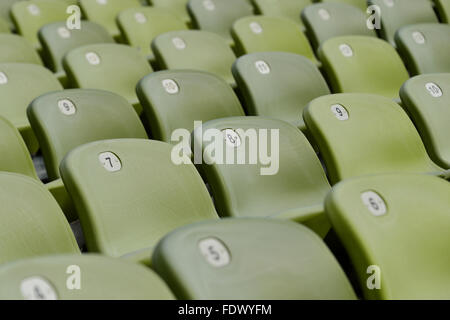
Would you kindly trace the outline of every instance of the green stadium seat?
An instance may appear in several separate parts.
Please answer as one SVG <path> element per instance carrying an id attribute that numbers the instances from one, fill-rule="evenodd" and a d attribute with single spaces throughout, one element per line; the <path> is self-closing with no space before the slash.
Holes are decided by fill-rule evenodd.
<path id="1" fill-rule="evenodd" d="M 404 174 L 406 175 L 379 175 L 349 179 L 335 186 L 326 200 L 326 210 L 334 228 L 349 254 L 359 279 L 360 286 L 366 299 L 408 300 L 425 299 L 449 299 L 450 273 L 448 267 L 450 260 L 448 253 L 450 249 L 448 231 L 450 227 L 450 183 L 436 177 L 424 175 Z"/>
<path id="2" fill-rule="evenodd" d="M 376 5 L 380 7 L 381 13 L 381 28 L 378 30 L 381 37 L 387 41 L 392 45 L 395 46 L 394 36 L 397 30 L 404 26 L 421 23 L 437 23 L 438 21 L 437 17 L 434 11 L 430 0 L 394 0 L 396 1 L 388 0 L 368 0 L 368 5 Z"/>
<path id="3" fill-rule="evenodd" d="M 367 6 L 368 8 L 367 1 L 365 0 L 323 0 L 320 2 L 327 3 L 335 3 L 346 4 L 351 5 L 360 9 L 366 12 Z"/>
<path id="4" fill-rule="evenodd" d="M 133 300 L 172 300 L 174 297 L 167 286 L 156 273 L 149 269 L 120 259 L 115 259 L 102 256 L 88 254 L 90 255 L 59 255 L 27 259 L 6 264 L 0 267 L 0 281 L 2 285 L 0 289 L 0 299 L 5 300 Z M 75 278 L 76 274 L 80 274 L 80 283 Z M 80 289 L 76 290 L 79 283 Z"/>
<path id="5" fill-rule="evenodd" d="M 73 87 L 82 88 L 100 89 L 116 93 L 124 97 L 135 107 L 136 111 L 140 114 L 142 110 L 135 92 L 135 87 L 138 81 L 146 75 L 152 72 L 152 69 L 145 57 L 137 49 L 125 45 L 115 44 L 95 44 L 83 46 L 70 51 L 63 59 L 63 65 L 69 80 Z"/>
<path id="6" fill-rule="evenodd" d="M 230 33 L 233 23 L 240 18 L 253 15 L 253 6 L 246 0 L 190 0 L 188 3 L 187 8 L 191 18 L 193 26 L 198 29 L 217 33 L 227 40 L 230 46 L 234 44 Z"/>
<path id="7" fill-rule="evenodd" d="M 381 96 L 364 94 L 336 94 L 318 98 L 312 101 L 304 111 L 304 119 L 308 129 L 318 146 L 323 157 L 330 180 L 333 184 L 347 178 L 371 174 L 394 173 L 423 173 L 439 175 L 446 174 L 443 169 L 434 164 L 430 159 L 420 138 L 413 124 L 401 107 L 391 100 Z"/>
<path id="8" fill-rule="evenodd" d="M 402 27 L 396 34 L 395 39 L 398 50 L 406 65 L 411 74 L 415 75 L 429 73 L 441 73 L 450 72 L 450 25 L 446 24 L 419 24 Z"/>
<path id="9" fill-rule="evenodd" d="M 435 0 L 435 5 L 441 21 L 443 23 L 450 23 L 450 0 Z"/>
<path id="10" fill-rule="evenodd" d="M 54 0 L 31 0 L 29 1 L 20 1 L 14 4 L 11 9 L 11 17 L 16 27 L 18 33 L 24 37 L 33 44 L 34 47 L 39 50 L 41 49 L 41 45 L 38 39 L 38 32 L 44 25 L 55 22 L 66 21 L 69 16 L 66 12 L 67 5 L 62 2 Z"/>
<path id="11" fill-rule="evenodd" d="M 9 22 L 1 18 L 0 19 L 0 34 L 5 33 L 11 33 L 10 27 L 8 23 Z"/>
<path id="12" fill-rule="evenodd" d="M 300 14 L 305 7 L 312 4 L 313 0 L 251 0 L 255 7 L 257 13 L 266 16 L 278 17 L 287 18 L 300 25 L 302 25 L 302 22 L 300 18 Z"/>
<path id="13" fill-rule="evenodd" d="M 232 36 L 235 43 L 236 51 L 239 56 L 250 53 L 258 52 L 277 51 L 288 52 L 303 55 L 315 63 L 317 62 L 312 49 L 306 37 L 303 33 L 298 25 L 288 19 L 275 17 L 258 16 L 242 18 L 235 22 L 232 29 Z"/>
<path id="14" fill-rule="evenodd" d="M 205 31 L 189 30 L 185 31 L 176 31 L 165 33 L 155 38 L 152 44 L 152 49 L 155 55 L 157 62 L 162 69 L 189 69 L 213 73 L 221 77 L 231 85 L 236 86 L 231 71 L 231 67 L 236 58 L 233 52 L 222 37 L 214 33 Z"/>
<path id="15" fill-rule="evenodd" d="M 10 16 L 10 11 L 12 7 L 16 2 L 22 1 L 24 0 L 3 0 L 1 1 L 0 2 L 0 20 L 4 20 L 8 25 L 8 29 L 13 29 L 14 27 L 13 23 Z"/>
<path id="16" fill-rule="evenodd" d="M 339 264 L 321 239 L 305 227 L 291 222 L 256 218 L 252 219 L 227 219 L 219 221 L 202 222 L 177 229 L 162 239 L 153 254 L 154 268 L 166 282 L 179 299 L 247 300 L 252 299 L 262 300 L 321 299 L 350 300 L 356 297 L 350 284 Z"/>
<path id="17" fill-rule="evenodd" d="M 156 8 L 161 8 L 169 10 L 185 23 L 190 23 L 190 17 L 187 10 L 187 4 L 189 0 L 147 0 L 149 4 Z"/>
<path id="18" fill-rule="evenodd" d="M 26 116 L 26 109 L 31 101 L 44 93 L 61 90 L 63 89 L 59 82 L 50 71 L 41 66 L 33 64 L 10 63 L 0 64 L 0 97 L 2 97 L 2 102 L 0 106 L 0 115 L 9 120 L 20 132 L 28 147 L 31 154 L 35 154 L 38 150 L 38 143 Z"/>
<path id="19" fill-rule="evenodd" d="M 400 57 L 393 47 L 384 41 L 373 37 L 361 36 L 345 36 L 328 39 L 320 48 L 318 54 L 332 90 L 336 93 L 370 93 L 380 95 L 394 99 L 398 99 L 398 93 L 401 86 L 409 77 L 408 73 Z"/>
<path id="20" fill-rule="evenodd" d="M 117 22 L 122 35 L 123 40 L 128 44 L 139 49 L 152 63 L 155 60 L 154 55 L 151 49 L 151 42 L 159 35 L 167 32 L 187 29 L 186 24 L 180 19 L 169 11 L 163 9 L 148 7 L 143 7 L 139 8 L 133 8 L 123 11 L 118 15 Z"/>
<path id="21" fill-rule="evenodd" d="M 41 65 L 43 64 L 39 55 L 31 44 L 24 38 L 20 36 L 12 34 L 0 34 L 0 63 L 25 63 Z"/>
<path id="22" fill-rule="evenodd" d="M 73 89 L 43 95 L 33 101 L 27 109 L 27 114 L 33 130 L 38 139 L 50 181 L 60 177 L 59 170 L 60 162 L 69 151 L 83 144 L 100 140 L 123 138 L 133 138 L 148 139 L 144 128 L 132 106 L 123 98 L 111 92 L 91 89 Z"/>
<path id="23" fill-rule="evenodd" d="M 79 0 L 80 7 L 84 15 L 88 20 L 99 24 L 106 28 L 110 34 L 112 36 L 116 39 L 120 39 L 120 32 L 116 23 L 116 19 L 118 14 L 122 11 L 131 8 L 137 7 L 141 7 L 141 4 L 139 0 Z"/>
<path id="24" fill-rule="evenodd" d="M 404 107 L 414 122 L 424 142 L 429 154 L 434 161 L 443 168 L 450 169 L 450 130 L 448 124 L 450 117 L 450 101 L 448 93 L 450 92 L 450 73 L 441 74 L 430 74 L 413 77 L 405 83 L 401 89 L 400 94 Z"/>
<path id="25" fill-rule="evenodd" d="M 323 214 L 323 201 L 330 188 L 325 173 L 313 148 L 300 130 L 286 122 L 280 120 L 258 117 L 234 117 L 214 120 L 203 124 L 202 128 L 197 128 L 193 134 L 193 141 L 198 146 L 202 146 L 204 157 L 201 166 L 211 190 L 219 215 L 223 217 L 272 217 L 291 220 L 302 223 L 313 229 L 321 236 L 325 236 L 329 229 L 329 225 Z M 209 129 L 215 129 L 223 138 L 224 142 L 221 150 L 211 154 L 210 149 L 215 146 L 207 137 L 206 133 L 202 139 L 202 133 Z M 263 163 L 263 158 L 252 154 L 252 145 L 266 144 L 268 151 L 273 157 L 271 163 Z M 229 154 L 236 154 L 235 158 L 248 159 L 245 164 L 227 161 Z M 278 135 L 279 142 L 275 140 L 275 129 Z M 267 138 L 267 142 L 263 137 L 263 133 Z M 224 154 L 221 159 L 219 154 Z M 252 158 L 258 157 L 252 162 Z"/>
<path id="26" fill-rule="evenodd" d="M 0 219 L 0 233 L 2 237 L 0 257 L 0 264 L 17 260 L 45 255 L 69 253 L 78 253 L 79 249 L 76 240 L 64 215 L 57 203 L 52 196 L 39 181 L 20 174 L 5 172 L 0 172 L 0 200 L 2 204 Z"/>
<path id="27" fill-rule="evenodd" d="M 154 139 L 166 142 L 171 142 L 171 135 L 177 129 L 183 128 L 191 132 L 194 128 L 194 121 L 201 121 L 205 122 L 213 119 L 245 115 L 238 99 L 230 86 L 222 79 L 213 74 L 199 71 L 177 70 L 173 71 L 162 71 L 151 74 L 143 78 L 138 84 L 136 89 L 138 97 L 142 105 Z"/>
<path id="28" fill-rule="evenodd" d="M 305 126 L 302 117 L 303 108 L 314 98 L 330 93 L 327 84 L 316 66 L 308 59 L 299 55 L 283 52 L 263 52 L 245 55 L 239 58 L 233 66 L 232 71 L 245 102 L 246 110 L 248 115 L 264 116 L 284 120 L 304 130 Z"/>
<path id="29" fill-rule="evenodd" d="M 306 33 L 316 51 L 322 43 L 331 38 L 339 36 L 355 35 L 368 36 L 372 36 L 376 37 L 375 31 L 368 28 L 366 24 L 367 17 L 363 11 L 354 6 L 341 3 L 319 3 L 309 6 L 304 9 L 301 16 L 306 29 Z"/>
<path id="30" fill-rule="evenodd" d="M 63 57 L 71 50 L 85 45 L 101 43 L 114 43 L 113 39 L 106 30 L 102 26 L 92 22 L 86 21 L 82 21 L 80 30 L 75 29 L 71 30 L 67 29 L 65 22 L 59 22 L 46 25 L 40 29 L 38 36 L 42 46 L 42 54 L 48 67 L 57 74 L 61 81 L 64 81 L 65 75 L 62 64 Z"/>
<path id="31" fill-rule="evenodd" d="M 171 160 L 172 146 L 163 142 L 140 139 L 120 139 L 89 143 L 72 150 L 61 163 L 60 170 L 63 181 L 76 206 L 84 233 L 87 247 L 90 252 L 99 252 L 106 255 L 116 257 L 126 256 L 129 260 L 150 264 L 151 253 L 158 241 L 168 232 L 180 226 L 202 220 L 218 218 L 204 182 L 193 165 L 176 165 Z"/>

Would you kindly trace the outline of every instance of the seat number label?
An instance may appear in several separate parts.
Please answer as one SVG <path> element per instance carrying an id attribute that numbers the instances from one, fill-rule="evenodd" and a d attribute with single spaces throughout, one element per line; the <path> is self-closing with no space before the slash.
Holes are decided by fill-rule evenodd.
<path id="1" fill-rule="evenodd" d="M 260 74 L 266 75 L 264 74 L 269 74 L 271 71 L 269 65 L 264 61 L 260 60 L 255 62 L 255 65 Z"/>
<path id="2" fill-rule="evenodd" d="M 347 111 L 343 106 L 339 104 L 336 104 L 331 106 L 331 110 L 338 120 L 344 121 L 349 119 L 349 115 Z"/>
<path id="3" fill-rule="evenodd" d="M 21 293 L 25 300 L 57 300 L 58 297 L 55 290 L 50 283 L 46 280 L 40 277 L 31 277 L 25 279 L 21 281 L 20 289 Z"/>
<path id="4" fill-rule="evenodd" d="M 63 99 L 58 101 L 58 106 L 62 114 L 63 113 L 65 115 L 72 115 L 76 113 L 76 109 L 75 106 L 72 101 L 71 101 L 67 99 Z"/>
<path id="5" fill-rule="evenodd" d="M 201 253 L 207 262 L 214 267 L 220 268 L 225 266 L 229 264 L 231 260 L 230 253 L 226 247 L 221 241 L 216 238 L 208 238 L 200 241 L 198 245 Z"/>
<path id="6" fill-rule="evenodd" d="M 102 166 L 108 171 L 111 172 L 115 172 L 120 171 L 122 167 L 120 159 L 113 153 L 111 152 L 104 152 L 99 155 L 99 161 Z"/>
<path id="7" fill-rule="evenodd" d="M 381 216 L 386 214 L 387 212 L 387 207 L 383 199 L 376 192 L 370 191 L 368 191 L 361 194 L 361 199 L 364 204 L 371 213 L 375 216 Z"/>
<path id="8" fill-rule="evenodd" d="M 8 79 L 5 73 L 1 72 L 0 73 L 0 85 L 3 85 L 8 83 Z"/>
<path id="9" fill-rule="evenodd" d="M 441 89 L 437 84 L 430 82 L 425 85 L 426 90 L 428 91 L 431 96 L 437 98 L 442 96 L 443 94 Z"/>
<path id="10" fill-rule="evenodd" d="M 235 148 L 240 146 L 242 142 L 240 136 L 232 129 L 226 129 L 222 131 L 224 136 L 225 141 L 227 146 Z"/>

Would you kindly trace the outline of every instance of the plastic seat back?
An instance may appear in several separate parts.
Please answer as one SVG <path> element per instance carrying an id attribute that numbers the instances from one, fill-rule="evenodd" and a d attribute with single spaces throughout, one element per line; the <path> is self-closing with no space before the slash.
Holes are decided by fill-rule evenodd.
<path id="1" fill-rule="evenodd" d="M 31 44 L 24 38 L 20 36 L 11 34 L 0 34 L 0 63 L 28 63 L 32 64 L 43 65 L 40 57 Z"/>
<path id="2" fill-rule="evenodd" d="M 311 5 L 313 1 L 309 0 L 281 0 L 277 1 L 267 0 L 252 0 L 253 4 L 255 5 L 256 11 L 262 15 L 267 16 L 280 17 L 287 18 L 298 24 L 302 25 L 302 22 L 300 18 L 300 15 L 303 9 L 309 5 Z"/>
<path id="3" fill-rule="evenodd" d="M 190 17 L 187 10 L 187 5 L 189 0 L 147 0 L 153 7 L 157 8 L 161 8 L 169 10 L 184 22 L 189 24 L 190 20 Z"/>

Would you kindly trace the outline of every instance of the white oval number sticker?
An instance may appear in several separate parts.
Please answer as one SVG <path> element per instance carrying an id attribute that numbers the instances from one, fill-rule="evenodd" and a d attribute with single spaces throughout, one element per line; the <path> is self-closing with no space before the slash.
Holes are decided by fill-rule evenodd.
<path id="1" fill-rule="evenodd" d="M 58 101 L 58 106 L 61 112 L 62 113 L 66 115 L 72 115 L 76 113 L 76 109 L 75 106 L 72 101 L 71 101 L 67 99 L 63 99 Z"/>
<path id="2" fill-rule="evenodd" d="M 136 22 L 140 23 L 141 24 L 145 24 L 147 22 L 147 18 L 146 17 L 143 13 L 139 12 L 137 12 L 134 17 L 135 17 Z"/>
<path id="3" fill-rule="evenodd" d="M 60 37 L 64 39 L 67 39 L 71 37 L 71 33 L 70 32 L 67 28 L 63 27 L 59 27 L 57 31 Z"/>
<path id="4" fill-rule="evenodd" d="M 255 62 L 255 65 L 260 74 L 269 74 L 270 72 L 271 71 L 269 65 L 264 61 L 260 60 Z"/>
<path id="5" fill-rule="evenodd" d="M 329 13 L 326 9 L 322 8 L 318 10 L 318 12 L 319 16 L 323 19 L 321 20 L 325 20 L 325 21 L 330 19 L 330 17 L 331 17 Z"/>
<path id="6" fill-rule="evenodd" d="M 208 239 L 201 240 L 198 245 L 201 252 L 207 262 L 214 267 L 223 267 L 229 264 L 231 259 L 228 250 L 223 243 L 219 240 L 215 238 L 206 238 Z"/>
<path id="7" fill-rule="evenodd" d="M 213 1 L 211 0 L 204 0 L 203 3 L 204 8 L 209 11 L 214 11 L 215 9 L 215 5 Z"/>
<path id="8" fill-rule="evenodd" d="M 344 121 L 349 119 L 349 115 L 347 111 L 343 106 L 339 104 L 336 104 L 331 106 L 331 110 L 338 120 Z"/>
<path id="9" fill-rule="evenodd" d="M 162 85 L 167 93 L 172 94 L 177 94 L 179 91 L 179 87 L 175 81 L 171 79 L 165 79 L 162 81 Z"/>
<path id="10" fill-rule="evenodd" d="M 430 82 L 425 85 L 426 90 L 428 91 L 430 95 L 436 98 L 441 97 L 443 94 L 441 89 L 437 84 Z"/>
<path id="11" fill-rule="evenodd" d="M 99 155 L 99 160 L 101 164 L 107 171 L 111 172 L 115 172 L 120 171 L 122 166 L 120 160 L 114 153 L 110 152 L 104 152 Z"/>
<path id="12" fill-rule="evenodd" d="M 221 132 L 223 132 L 225 141 L 228 146 L 233 147 L 239 147 L 241 144 L 241 139 L 240 137 L 234 130 L 230 129 L 226 129 Z"/>
<path id="13" fill-rule="evenodd" d="M 100 64 L 100 58 L 96 53 L 92 52 L 87 52 L 85 56 L 87 61 L 92 65 L 96 65 Z"/>
<path id="14" fill-rule="evenodd" d="M 1 72 L 0 73 L 0 85 L 6 84 L 8 81 L 8 79 L 5 73 Z"/>
<path id="15" fill-rule="evenodd" d="M 40 10 L 38 6 L 34 4 L 30 4 L 27 8 L 30 14 L 36 16 L 40 15 Z"/>
<path id="16" fill-rule="evenodd" d="M 420 32 L 418 31 L 416 31 L 412 33 L 412 37 L 414 41 L 418 44 L 423 44 L 425 43 L 425 39 L 424 35 Z"/>
<path id="17" fill-rule="evenodd" d="M 256 22 L 251 22 L 250 24 L 250 28 L 253 33 L 257 34 L 261 34 L 263 30 L 260 24 Z"/>
<path id="18" fill-rule="evenodd" d="M 347 57 L 352 57 L 353 55 L 353 51 L 351 47 L 349 45 L 345 44 L 341 44 L 339 47 L 339 49 L 344 56 Z"/>
<path id="19" fill-rule="evenodd" d="M 40 277 L 32 277 L 22 280 L 20 287 L 21 293 L 25 300 L 57 300 L 58 298 L 55 290 L 50 283 L 46 280 Z"/>
<path id="20" fill-rule="evenodd" d="M 179 49 L 177 50 L 182 50 L 186 48 L 186 44 L 184 40 L 178 37 L 172 39 L 172 43 L 174 44 L 175 48 Z"/>
<path id="21" fill-rule="evenodd" d="M 386 214 L 387 212 L 387 208 L 385 203 L 383 199 L 375 192 L 371 191 L 368 191 L 361 194 L 361 199 L 364 204 L 373 215 L 377 216 L 381 216 Z"/>

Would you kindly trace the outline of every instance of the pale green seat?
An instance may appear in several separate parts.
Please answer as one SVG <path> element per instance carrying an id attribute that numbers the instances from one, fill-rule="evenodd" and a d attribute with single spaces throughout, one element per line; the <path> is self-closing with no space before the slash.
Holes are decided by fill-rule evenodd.
<path id="1" fill-rule="evenodd" d="M 177 229 L 164 237 L 158 245 L 153 256 L 154 268 L 167 283 L 178 299 L 209 300 L 302 300 L 344 300 L 357 299 L 345 274 L 333 255 L 320 238 L 307 228 L 291 222 L 268 219 L 252 219 L 226 219 L 219 221 L 202 222 Z"/>
<path id="2" fill-rule="evenodd" d="M 317 232 L 320 236 L 325 236 L 329 228 L 328 222 L 323 214 L 323 201 L 330 188 L 325 173 L 313 148 L 300 130 L 286 122 L 279 120 L 260 117 L 233 117 L 214 120 L 204 123 L 202 127 L 194 130 L 193 136 L 195 145 L 201 146 L 204 155 L 201 167 L 209 184 L 219 215 L 223 217 L 267 217 L 291 220 L 305 224 Z M 256 148 L 258 154 L 252 153 L 257 145 L 267 145 L 268 155 L 272 155 L 270 163 L 257 155 L 261 152 L 260 148 Z M 211 142 L 206 134 L 202 137 L 202 131 L 207 133 L 208 129 L 217 131 L 218 136 Z M 223 145 L 217 146 L 217 152 L 211 152 L 211 148 L 216 150 L 213 142 L 219 139 L 224 140 Z M 229 156 L 235 154 L 238 160 L 229 161 Z M 267 140 L 261 137 L 266 132 Z"/>
<path id="3" fill-rule="evenodd" d="M 14 26 L 10 16 L 10 11 L 12 7 L 16 2 L 22 1 L 24 0 L 4 0 L 0 1 L 0 20 L 4 20 L 8 25 L 8 29 L 14 29 Z"/>
<path id="4" fill-rule="evenodd" d="M 24 38 L 20 36 L 12 34 L 0 34 L 0 63 L 25 63 L 41 65 L 43 64 L 39 55 L 31 44 Z"/>
<path id="5" fill-rule="evenodd" d="M 284 18 L 260 16 L 242 18 L 235 22 L 232 29 L 232 36 L 236 47 L 236 51 L 239 56 L 250 53 L 259 52 L 275 51 L 288 52 L 302 55 L 314 62 L 318 63 L 315 57 L 312 49 L 306 37 L 302 31 L 300 26 L 288 19 Z"/>
<path id="6" fill-rule="evenodd" d="M 0 213 L 0 232 L 2 236 L 0 244 L 0 264 L 17 260 L 45 255 L 69 253 L 79 253 L 78 246 L 69 224 L 59 206 L 52 196 L 40 182 L 24 175 L 6 172 L 0 172 L 0 200 L 1 204 Z"/>
<path id="7" fill-rule="evenodd" d="M 392 45 L 395 46 L 394 36 L 397 30 L 404 26 L 421 23 L 437 23 L 438 21 L 437 17 L 434 11 L 430 0 L 397 0 L 393 1 L 377 0 L 368 0 L 368 5 L 376 5 L 380 7 L 381 11 L 381 27 L 378 31 L 381 37 L 387 41 Z M 392 3 L 392 5 L 388 5 L 388 3 Z"/>
<path id="8" fill-rule="evenodd" d="M 251 0 L 255 7 L 257 13 L 266 16 L 280 17 L 287 18 L 300 25 L 302 25 L 302 22 L 300 18 L 300 14 L 305 7 L 312 4 L 313 0 Z"/>
<path id="9" fill-rule="evenodd" d="M 231 45 L 233 45 L 233 41 L 231 37 L 230 31 L 234 22 L 243 17 L 253 15 L 253 6 L 246 0 L 190 0 L 187 5 L 187 9 L 191 17 L 193 26 L 197 29 L 213 32 L 220 35 Z"/>
<path id="10" fill-rule="evenodd" d="M 131 105 L 122 97 L 107 91 L 87 89 L 73 89 L 43 95 L 33 101 L 28 108 L 27 113 L 30 122 L 39 142 L 46 167 L 48 176 L 51 181 L 60 177 L 59 170 L 60 162 L 69 151 L 83 144 L 100 140 L 123 138 L 135 138 L 148 139 L 147 134 L 138 116 Z"/>
<path id="11" fill-rule="evenodd" d="M 168 10 L 150 7 L 142 7 L 140 8 L 132 8 L 122 11 L 118 16 L 117 23 L 122 35 L 123 40 L 128 44 L 139 49 L 148 59 L 153 62 L 155 58 L 151 48 L 151 42 L 159 35 L 167 32 L 187 29 L 186 24 L 179 18 Z"/>
<path id="12" fill-rule="evenodd" d="M 441 74 L 430 74 L 417 76 L 407 81 L 401 89 L 400 94 L 404 107 L 407 111 L 414 122 L 431 157 L 437 164 L 446 169 L 450 169 L 450 129 L 449 125 L 450 113 L 450 73 L 443 73 Z"/>
<path id="13" fill-rule="evenodd" d="M 152 250 L 159 240 L 168 232 L 180 226 L 207 219 L 218 219 L 208 191 L 193 164 L 177 165 L 171 161 L 172 145 L 161 142 L 141 139 L 120 139 L 89 143 L 72 150 L 62 162 L 60 168 L 62 178 L 77 208 L 82 226 L 88 250 L 114 257 L 126 256 L 130 260 L 149 264 Z"/>
<path id="14" fill-rule="evenodd" d="M 45 60 L 47 67 L 57 74 L 60 79 L 65 79 L 65 75 L 62 64 L 62 61 L 65 55 L 71 50 L 85 45 L 101 43 L 114 43 L 114 39 L 109 34 L 105 28 L 95 23 L 87 21 L 81 21 L 81 30 L 76 29 L 72 30 L 67 29 L 65 22 L 59 22 L 46 25 L 40 29 L 38 36 L 42 46 L 42 54 Z"/>
<path id="15" fill-rule="evenodd" d="M 0 16 L 0 34 L 5 33 L 11 33 L 10 27 L 8 21 L 3 19 Z"/>
<path id="16" fill-rule="evenodd" d="M 194 121 L 200 121 L 205 122 L 213 119 L 245 115 L 239 101 L 231 87 L 222 79 L 212 74 L 199 71 L 176 70 L 172 71 L 162 71 L 151 74 L 143 78 L 137 86 L 137 94 L 140 100 L 154 139 L 171 142 L 172 133 L 178 129 L 185 129 L 191 132 L 194 128 Z M 165 84 L 169 80 L 174 84 L 177 90 L 171 91 Z"/>
<path id="17" fill-rule="evenodd" d="M 141 7 L 141 4 L 139 0 L 105 0 L 101 1 L 97 0 L 79 0 L 80 6 L 84 15 L 88 20 L 99 24 L 106 28 L 110 34 L 112 36 L 116 39 L 120 39 L 120 32 L 116 23 L 116 19 L 118 14 L 122 11 L 131 8 L 137 7 Z"/>
<path id="18" fill-rule="evenodd" d="M 115 44 L 95 44 L 83 46 L 70 51 L 63 59 L 63 66 L 69 80 L 73 87 L 82 88 L 99 89 L 113 92 L 122 96 L 128 100 L 140 114 L 142 109 L 135 93 L 135 87 L 139 80 L 146 75 L 152 72 L 152 68 L 144 56 L 137 49 L 125 45 Z"/>
<path id="19" fill-rule="evenodd" d="M 284 120 L 304 130 L 305 126 L 302 117 L 303 108 L 314 98 L 330 93 L 327 84 L 316 66 L 309 60 L 302 56 L 290 53 L 280 52 L 262 52 L 245 55 L 239 58 L 233 66 L 232 71 L 245 102 L 246 111 L 248 115 L 264 116 Z"/>
<path id="20" fill-rule="evenodd" d="M 11 63 L 0 64 L 0 95 L 2 98 L 2 102 L 0 105 L 0 115 L 9 120 L 19 130 L 27 145 L 30 153 L 35 154 L 39 147 L 35 136 L 31 128 L 26 115 L 26 109 L 31 101 L 41 95 L 48 92 L 62 90 L 63 88 L 53 74 L 48 70 L 41 66 L 33 64 Z"/>
<path id="21" fill-rule="evenodd" d="M 302 12 L 301 17 L 306 29 L 306 33 L 316 51 L 319 47 L 319 46 L 327 40 L 334 37 L 352 35 L 371 36 L 376 37 L 375 31 L 368 28 L 366 23 L 367 17 L 365 13 L 358 8 L 351 5 L 340 3 L 316 3 L 305 8 Z"/>
<path id="22" fill-rule="evenodd" d="M 450 23 L 450 0 L 435 0 L 435 5 L 440 18 L 442 23 Z"/>
<path id="23" fill-rule="evenodd" d="M 189 23 L 190 22 L 190 18 L 186 7 L 189 0 L 147 0 L 149 4 L 156 8 L 161 8 L 169 10 L 185 23 Z"/>
<path id="24" fill-rule="evenodd" d="M 236 86 L 231 71 L 231 67 L 236 58 L 233 52 L 222 37 L 214 33 L 205 31 L 189 30 L 184 31 L 176 31 L 165 33 L 155 38 L 152 44 L 152 48 L 159 66 L 163 69 L 189 69 L 213 73 L 221 77 L 231 85 Z"/>
<path id="25" fill-rule="evenodd" d="M 446 24 L 430 23 L 426 24 L 419 24 L 407 26 L 400 29 L 396 34 L 395 39 L 398 50 L 408 69 L 412 75 L 431 73 L 441 73 L 450 72 L 450 25 Z"/>
<path id="26" fill-rule="evenodd" d="M 62 2 L 55 0 L 31 0 L 29 1 L 22 1 L 15 3 L 11 9 L 11 16 L 17 30 L 17 32 L 31 42 L 35 48 L 39 50 L 41 49 L 41 45 L 38 39 L 38 32 L 44 25 L 55 22 L 65 22 L 69 16 L 66 12 L 67 5 Z"/>
<path id="27" fill-rule="evenodd" d="M 319 57 L 332 89 L 336 93 L 368 93 L 380 95 L 393 99 L 398 99 L 398 93 L 401 86 L 409 77 L 408 73 L 400 57 L 393 47 L 389 45 L 386 41 L 366 36 L 345 36 L 328 39 L 319 49 Z"/>
<path id="28" fill-rule="evenodd" d="M 93 254 L 85 255 L 58 255 L 27 259 L 0 266 L 0 281 L 2 285 L 0 289 L 0 300 L 6 300 L 146 300 L 170 300 L 175 299 L 169 288 L 156 273 L 148 268 L 119 259 L 115 259 Z M 80 289 L 70 289 L 67 284 L 75 286 L 79 283 L 75 278 L 80 275 Z"/>
<path id="29" fill-rule="evenodd" d="M 404 110 L 392 100 L 381 96 L 364 94 L 336 94 L 318 98 L 312 101 L 305 110 L 304 117 L 307 128 L 312 135 L 319 148 L 324 160 L 330 180 L 334 184 L 344 179 L 357 176 L 387 173 L 422 173 L 438 175 L 445 174 L 444 170 L 433 163 L 429 157 L 416 129 Z"/>
<path id="30" fill-rule="evenodd" d="M 450 271 L 448 267 L 450 263 L 450 238 L 448 232 L 450 225 L 450 184 L 444 180 L 426 175 L 406 174 L 402 175 L 381 175 L 349 179 L 335 186 L 326 200 L 326 211 L 338 235 L 348 252 L 359 279 L 360 286 L 366 299 L 399 299 L 403 300 L 430 299 L 450 299 Z M 368 283 L 374 286 L 377 274 L 381 285 L 379 289 L 369 290 Z M 376 266 L 381 273 L 376 273 L 368 266 Z"/>
<path id="31" fill-rule="evenodd" d="M 17 129 L 6 119 L 0 116 L 0 136 L 2 137 L 0 140 L 0 154 L 2 155 L 0 158 L 0 171 L 21 174 L 39 181 L 33 162 L 26 145 Z M 45 185 L 45 187 L 49 190 L 64 212 L 68 220 L 72 222 L 77 219 L 77 214 L 61 180 L 59 179 Z"/>
<path id="32" fill-rule="evenodd" d="M 327 2 L 334 3 L 338 3 L 351 5 L 360 9 L 366 12 L 367 6 L 368 8 L 367 1 L 365 0 L 323 0 L 320 2 L 327 3 Z"/>

